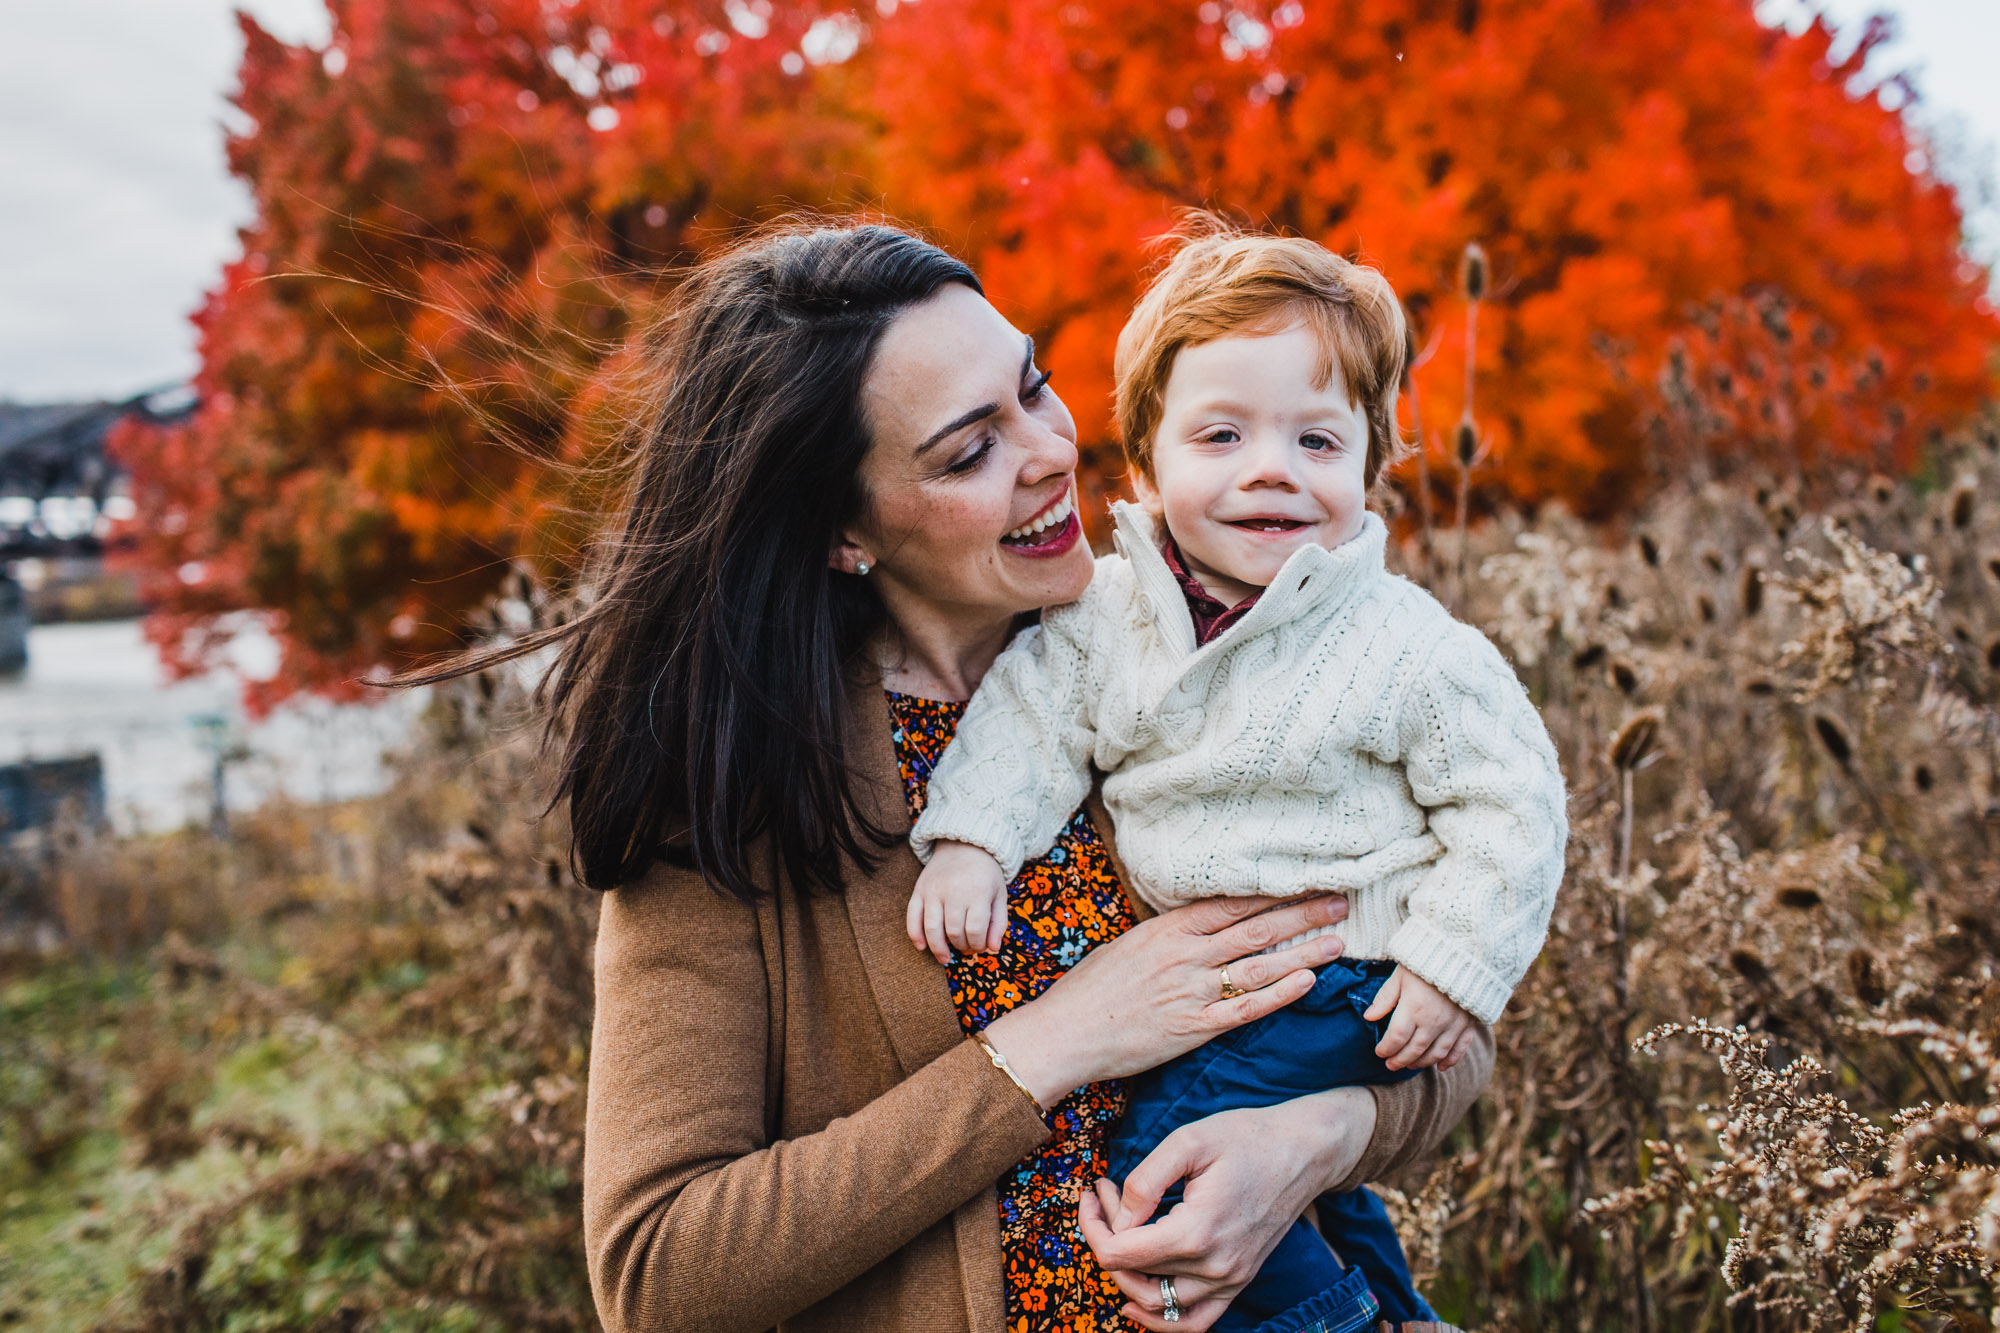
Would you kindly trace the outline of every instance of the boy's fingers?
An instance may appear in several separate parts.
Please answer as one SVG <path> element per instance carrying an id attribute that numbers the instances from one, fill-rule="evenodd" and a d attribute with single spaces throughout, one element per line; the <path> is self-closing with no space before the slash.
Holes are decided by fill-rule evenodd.
<path id="1" fill-rule="evenodd" d="M 1362 1017 L 1367 1021 L 1377 1021 L 1393 1009 L 1401 990 L 1401 972 L 1399 967 L 1384 983 Z"/>
<path id="2" fill-rule="evenodd" d="M 990 927 L 990 905 L 983 901 L 969 904 L 964 914 L 962 926 L 962 940 L 958 947 L 965 952 L 976 952 L 982 949 Z"/>
<path id="3" fill-rule="evenodd" d="M 987 951 L 997 953 L 1004 942 L 1008 922 L 1004 894 L 996 903 L 990 921 L 986 942 Z"/>
<path id="4" fill-rule="evenodd" d="M 924 896 L 920 893 L 913 893 L 906 911 L 906 932 L 915 947 L 920 950 L 926 947 L 922 925 L 922 915 L 924 908 Z"/>
<path id="5" fill-rule="evenodd" d="M 934 957 L 943 965 L 949 965 L 949 947 L 943 930 L 943 903 L 933 900 L 926 903 L 924 917 L 925 936 Z"/>
<path id="6" fill-rule="evenodd" d="M 1391 1059 L 1406 1046 L 1412 1037 L 1415 1026 L 1409 1007 L 1399 1005 L 1394 1012 L 1383 1038 L 1376 1048 L 1376 1054 L 1385 1059 Z"/>
<path id="7" fill-rule="evenodd" d="M 1439 1034 L 1426 1040 L 1422 1048 L 1413 1053 L 1405 1052 L 1405 1067 L 1425 1068 L 1438 1062 L 1450 1044 L 1449 1034 Z"/>
<path id="8" fill-rule="evenodd" d="M 1425 1026 L 1417 1026 L 1412 1030 L 1396 1055 L 1387 1060 L 1389 1068 L 1399 1070 L 1416 1066 L 1433 1039 L 1433 1032 Z"/>

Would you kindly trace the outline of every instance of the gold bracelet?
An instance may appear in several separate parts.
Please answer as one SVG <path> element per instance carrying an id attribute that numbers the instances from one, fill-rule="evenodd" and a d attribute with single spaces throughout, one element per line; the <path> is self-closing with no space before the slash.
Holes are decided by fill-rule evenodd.
<path id="1" fill-rule="evenodd" d="M 984 1050 L 995 1067 L 1001 1070 L 1029 1101 L 1038 1115 L 1046 1117 L 1047 1113 L 1039 1101 L 1011 1065 L 1006 1056 L 993 1045 L 983 1031 L 972 1033 L 973 1038 Z"/>

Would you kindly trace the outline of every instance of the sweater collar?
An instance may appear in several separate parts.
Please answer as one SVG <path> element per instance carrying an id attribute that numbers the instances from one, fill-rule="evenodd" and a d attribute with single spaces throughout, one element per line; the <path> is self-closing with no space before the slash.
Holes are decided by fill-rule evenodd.
<path id="1" fill-rule="evenodd" d="M 1387 527 L 1374 511 L 1365 511 L 1358 534 L 1333 550 L 1310 544 L 1292 553 L 1274 579 L 1241 618 L 1205 645 L 1197 645 L 1193 620 L 1181 588 L 1167 562 L 1158 525 L 1148 511 L 1126 500 L 1112 504 L 1115 548 L 1133 565 L 1135 577 L 1150 613 L 1158 620 L 1171 642 L 1190 655 L 1200 647 L 1231 644 L 1308 613 L 1340 603 L 1367 578 L 1384 570 Z"/>

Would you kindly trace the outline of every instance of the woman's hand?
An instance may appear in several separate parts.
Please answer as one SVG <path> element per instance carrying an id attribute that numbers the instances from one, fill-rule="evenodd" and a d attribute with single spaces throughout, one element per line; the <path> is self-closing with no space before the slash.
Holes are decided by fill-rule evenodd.
<path id="1" fill-rule="evenodd" d="M 1145 921 L 1086 955 L 1040 997 L 1005 1014 L 984 1031 L 1044 1108 L 1080 1085 L 1145 1071 L 1304 996 L 1314 981 L 1310 969 L 1339 956 L 1340 938 L 1327 934 L 1268 955 L 1258 952 L 1312 929 L 1335 924 L 1348 914 L 1344 897 L 1326 896 L 1311 899 L 1221 898 L 1194 903 Z M 1225 965 L 1233 996 L 1223 996 Z"/>
<path id="2" fill-rule="evenodd" d="M 1129 1176 L 1121 1193 L 1106 1179 L 1079 1201 L 1082 1236 L 1128 1299 L 1125 1315 L 1148 1330 L 1207 1330 L 1255 1275 L 1286 1232 L 1317 1195 L 1345 1178 L 1374 1134 L 1375 1100 L 1365 1088 L 1342 1087 L 1271 1107 L 1221 1112 L 1173 1131 Z M 1163 1321 L 1159 1278 L 1171 1275 L 1182 1314 L 1176 1325 Z M 1161 1197 L 1177 1181 L 1185 1181 L 1183 1201 L 1164 1218 L 1148 1222 Z"/>

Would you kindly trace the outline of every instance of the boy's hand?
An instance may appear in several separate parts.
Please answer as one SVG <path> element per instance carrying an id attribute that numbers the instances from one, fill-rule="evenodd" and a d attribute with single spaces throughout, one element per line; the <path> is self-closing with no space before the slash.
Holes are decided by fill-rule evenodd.
<path id="1" fill-rule="evenodd" d="M 905 927 L 916 948 L 929 950 L 941 964 L 949 964 L 952 948 L 962 953 L 998 952 L 1007 927 L 1006 881 L 1002 867 L 989 853 L 973 845 L 941 840 L 934 845 L 931 859 L 919 878 L 908 909 Z"/>
<path id="2" fill-rule="evenodd" d="M 1457 1063 L 1473 1027 L 1473 1017 L 1429 983 L 1400 964 L 1386 981 L 1363 1017 L 1372 1022 L 1393 1012 L 1388 1031 L 1374 1051 L 1393 1070 L 1430 1067 L 1450 1068 Z"/>

